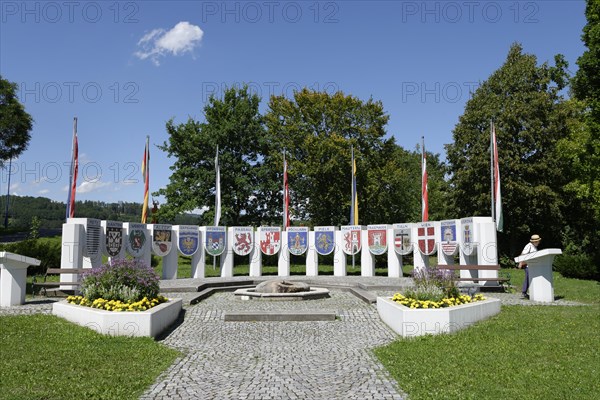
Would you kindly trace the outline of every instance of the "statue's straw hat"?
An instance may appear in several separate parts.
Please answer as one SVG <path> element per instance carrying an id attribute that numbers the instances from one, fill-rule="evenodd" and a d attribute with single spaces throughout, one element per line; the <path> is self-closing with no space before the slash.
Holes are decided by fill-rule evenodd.
<path id="1" fill-rule="evenodd" d="M 541 237 L 539 235 L 535 234 L 531 236 L 530 241 L 530 242 L 539 241 L 541 240 Z"/>

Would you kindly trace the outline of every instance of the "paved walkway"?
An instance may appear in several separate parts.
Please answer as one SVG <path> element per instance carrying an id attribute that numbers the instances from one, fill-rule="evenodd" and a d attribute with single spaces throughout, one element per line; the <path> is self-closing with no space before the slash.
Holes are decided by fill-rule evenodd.
<path id="1" fill-rule="evenodd" d="M 331 298 L 305 301 L 279 301 L 273 302 L 257 300 L 242 301 L 229 292 L 217 293 L 195 305 L 190 305 L 190 301 L 198 293 L 167 293 L 206 282 L 206 280 L 179 279 L 161 282 L 161 289 L 170 297 L 183 297 L 185 315 L 182 323 L 171 331 L 163 340 L 164 344 L 181 350 L 183 355 L 147 390 L 141 399 L 374 399 L 401 399 L 405 397 L 372 353 L 372 348 L 392 342 L 397 337 L 379 318 L 375 305 L 367 304 L 350 293 L 339 290 L 331 290 Z M 225 312 L 252 311 L 279 311 L 283 310 L 335 312 L 339 319 L 331 322 L 224 322 Z M 399 279 L 348 277 L 342 278 L 320 277 L 307 279 L 316 287 L 318 283 L 359 284 L 367 285 L 380 296 L 391 295 L 395 291 L 386 286 L 399 285 Z M 21 306 L 0 308 L 0 315 L 51 313 L 53 299 L 36 298 Z M 512 294 L 490 293 L 485 296 L 500 298 L 505 305 L 541 305 Z M 577 305 L 578 303 L 559 300 L 552 305 Z"/>
<path id="2" fill-rule="evenodd" d="M 143 399 L 354 399 L 403 399 L 395 384 L 372 354 L 371 348 L 394 341 L 395 334 L 380 321 L 375 307 L 358 299 L 350 293 L 334 290 L 329 299 L 302 301 L 279 301 L 273 302 L 257 300 L 244 301 L 234 298 L 233 293 L 217 293 L 196 305 L 187 308 L 183 323 L 164 340 L 165 344 L 180 349 L 185 355 L 174 363 L 144 395 Z M 340 319 L 330 322 L 223 322 L 225 311 L 266 311 L 286 310 L 309 311 L 334 311 Z"/>

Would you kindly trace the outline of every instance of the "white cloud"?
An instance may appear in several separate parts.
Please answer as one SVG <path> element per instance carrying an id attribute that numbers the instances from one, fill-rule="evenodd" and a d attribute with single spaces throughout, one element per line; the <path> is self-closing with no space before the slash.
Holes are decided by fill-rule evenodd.
<path id="1" fill-rule="evenodd" d="M 39 191 L 38 190 L 38 194 L 42 195 L 46 194 L 50 192 L 51 191 L 47 189 L 43 189 Z"/>
<path id="2" fill-rule="evenodd" d="M 167 31 L 161 28 L 153 30 L 142 37 L 137 44 L 139 50 L 133 54 L 141 60 L 150 59 L 156 66 L 160 65 L 159 58 L 168 55 L 181 55 L 192 52 L 202 39 L 204 33 L 199 26 L 193 25 L 185 21 L 176 24 L 171 30 Z"/>
<path id="3" fill-rule="evenodd" d="M 84 181 L 77 189 L 77 194 L 80 194 L 93 192 L 111 185 L 111 182 L 104 182 L 97 180 L 99 181 Z"/>

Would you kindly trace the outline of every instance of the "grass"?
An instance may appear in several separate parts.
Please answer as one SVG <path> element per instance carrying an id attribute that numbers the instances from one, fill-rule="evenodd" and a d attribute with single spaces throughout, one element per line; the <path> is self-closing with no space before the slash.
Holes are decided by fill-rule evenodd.
<path id="1" fill-rule="evenodd" d="M 589 340 L 596 337 L 600 328 L 600 305 L 572 307 L 544 306 L 506 306 L 498 316 L 452 335 L 428 336 L 412 339 L 398 340 L 389 345 L 375 350 L 376 355 L 412 400 L 437 398 L 442 399 L 496 399 L 511 398 L 544 399 L 553 398 L 596 399 L 600 389 L 600 357 L 598 340 Z"/>
<path id="2" fill-rule="evenodd" d="M 171 365 L 179 353 L 149 338 L 133 338 L 105 336 L 86 328 L 77 326 L 54 316 L 44 315 L 33 315 L 29 316 L 0 316 L 0 398 L 5 399 L 55 399 L 82 398 L 105 399 L 137 399 L 149 385 L 153 383 L 160 373 Z"/>
<path id="3" fill-rule="evenodd" d="M 584 306 L 503 306 L 499 315 L 451 335 L 426 336 L 417 338 L 399 339 L 389 345 L 375 349 L 376 355 L 412 400 L 439 398 L 444 399 L 490 399 L 513 398 L 541 399 L 554 398 L 596 399 L 600 390 L 600 345 L 597 339 L 600 328 L 600 283 L 593 281 L 586 281 L 566 278 L 554 273 L 555 296 L 569 300 L 589 303 Z M 519 290 L 524 278 L 524 270 L 502 270 L 510 274 L 511 282 Z"/>

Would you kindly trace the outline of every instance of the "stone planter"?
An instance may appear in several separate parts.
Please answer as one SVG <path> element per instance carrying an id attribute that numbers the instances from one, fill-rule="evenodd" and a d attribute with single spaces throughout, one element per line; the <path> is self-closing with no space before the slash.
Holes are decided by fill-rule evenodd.
<path id="1" fill-rule="evenodd" d="M 172 324 L 176 321 L 182 308 L 182 299 L 169 299 L 169 301 L 145 311 L 125 312 L 119 312 L 103 310 L 89 307 L 70 304 L 65 300 L 53 304 L 53 314 L 77 324 L 94 330 L 99 333 L 117 336 L 156 337 Z"/>
<path id="2" fill-rule="evenodd" d="M 452 307 L 433 309 L 412 309 L 395 302 L 391 298 L 377 297 L 377 307 L 380 317 L 390 328 L 403 337 L 411 337 L 432 334 L 451 333 L 467 327 L 478 321 L 486 319 L 500 312 L 500 299 L 490 299 Z"/>

